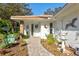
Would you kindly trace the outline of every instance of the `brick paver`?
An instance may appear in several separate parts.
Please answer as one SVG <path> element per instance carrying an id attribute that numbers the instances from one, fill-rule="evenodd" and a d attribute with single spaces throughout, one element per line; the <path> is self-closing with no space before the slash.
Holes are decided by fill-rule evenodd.
<path id="1" fill-rule="evenodd" d="M 28 49 L 29 56 L 54 56 L 49 52 L 42 46 L 40 42 L 41 40 L 42 39 L 38 38 L 31 37 L 30 39 L 29 37 L 28 47 L 27 45 Z"/>

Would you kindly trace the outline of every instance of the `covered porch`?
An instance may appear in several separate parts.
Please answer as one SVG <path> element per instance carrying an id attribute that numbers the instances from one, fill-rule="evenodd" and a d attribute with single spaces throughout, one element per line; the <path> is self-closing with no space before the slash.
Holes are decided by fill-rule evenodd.
<path id="1" fill-rule="evenodd" d="M 49 33 L 54 33 L 53 23 L 53 19 L 54 20 L 52 15 L 43 15 L 41 16 L 11 16 L 11 19 L 15 21 L 19 22 L 20 26 L 20 33 L 25 35 L 29 35 L 30 37 L 34 36 L 32 37 L 39 37 L 43 39 L 46 39 L 46 35 L 51 34 Z"/>

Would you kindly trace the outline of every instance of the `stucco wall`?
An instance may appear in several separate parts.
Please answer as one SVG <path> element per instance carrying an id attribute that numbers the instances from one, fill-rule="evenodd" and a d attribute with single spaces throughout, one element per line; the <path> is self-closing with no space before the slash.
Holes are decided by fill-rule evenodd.
<path id="1" fill-rule="evenodd" d="M 68 41 L 72 41 L 77 39 L 78 35 L 77 35 L 79 32 L 79 12 L 78 11 L 74 11 L 74 12 L 68 14 L 63 17 L 61 17 L 55 21 L 56 23 L 55 22 L 56 26 L 53 27 L 57 29 L 56 31 L 55 29 L 55 34 L 58 34 L 62 28 L 63 32 L 64 32 L 64 31 L 68 33 L 66 37 L 67 40 L 68 38 Z M 77 18 L 77 21 L 73 24 L 77 26 L 77 28 L 75 28 L 71 26 L 67 27 L 69 28 L 65 30 L 66 24 L 68 24 L 72 22 L 72 18 L 73 19 L 76 18 Z"/>
<path id="2" fill-rule="evenodd" d="M 35 23 L 34 24 L 34 35 L 32 36 L 36 37 L 40 37 L 40 32 L 41 28 L 40 30 L 41 26 L 39 22 Z M 38 28 L 35 28 L 36 25 L 38 25 Z"/>
<path id="3" fill-rule="evenodd" d="M 50 26 L 49 28 L 49 22 L 43 22 L 45 23 L 41 23 L 41 30 L 40 35 L 41 39 L 46 39 L 46 34 L 47 36 L 50 32 L 50 28 L 49 30 Z M 45 27 L 46 25 L 46 29 Z"/>
<path id="4" fill-rule="evenodd" d="M 33 36 L 35 37 L 39 37 L 40 35 L 40 23 L 35 21 L 36 22 L 32 21 L 34 22 L 30 21 L 26 21 L 24 22 L 25 26 L 24 29 L 25 27 L 24 31 L 26 36 L 26 32 L 28 31 L 30 36 L 32 36 L 31 32 L 32 28 L 31 30 L 31 24 L 33 24 Z M 38 25 L 38 28 L 36 30 L 35 25 Z M 27 25 L 29 25 L 29 29 L 26 28 Z"/>
<path id="5" fill-rule="evenodd" d="M 24 21 L 24 25 L 26 26 L 24 27 L 24 33 L 26 35 L 27 28 L 26 27 L 27 25 L 29 25 L 29 33 L 31 37 L 31 24 L 34 24 L 34 32 L 33 32 L 33 37 L 40 37 L 41 39 L 46 39 L 46 35 L 48 35 L 50 33 L 50 23 L 54 23 L 51 20 L 49 23 L 48 21 L 43 21 L 44 22 L 40 21 L 40 22 L 37 22 L 37 21 Z M 36 30 L 35 25 L 37 25 L 38 24 L 38 28 Z M 52 33 L 53 33 L 53 30 L 52 30 Z M 46 25 L 46 28 L 45 28 Z M 53 29 L 53 28 L 52 28 Z"/>

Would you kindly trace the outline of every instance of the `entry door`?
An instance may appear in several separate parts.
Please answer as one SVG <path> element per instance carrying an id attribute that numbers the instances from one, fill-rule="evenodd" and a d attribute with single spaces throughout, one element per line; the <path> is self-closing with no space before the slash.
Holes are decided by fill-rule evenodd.
<path id="1" fill-rule="evenodd" d="M 53 25 L 54 24 L 50 23 L 50 34 L 52 34 L 52 29 Z"/>
<path id="2" fill-rule="evenodd" d="M 31 34 L 33 37 L 34 28 L 34 24 L 31 24 Z"/>

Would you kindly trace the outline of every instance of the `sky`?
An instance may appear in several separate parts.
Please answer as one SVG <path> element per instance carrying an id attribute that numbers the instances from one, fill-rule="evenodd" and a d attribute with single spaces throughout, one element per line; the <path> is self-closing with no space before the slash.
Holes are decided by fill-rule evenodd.
<path id="1" fill-rule="evenodd" d="M 34 15 L 42 15 L 44 12 L 45 11 L 49 8 L 55 8 L 64 6 L 64 3 L 30 3 L 30 8 L 31 8 Z"/>

